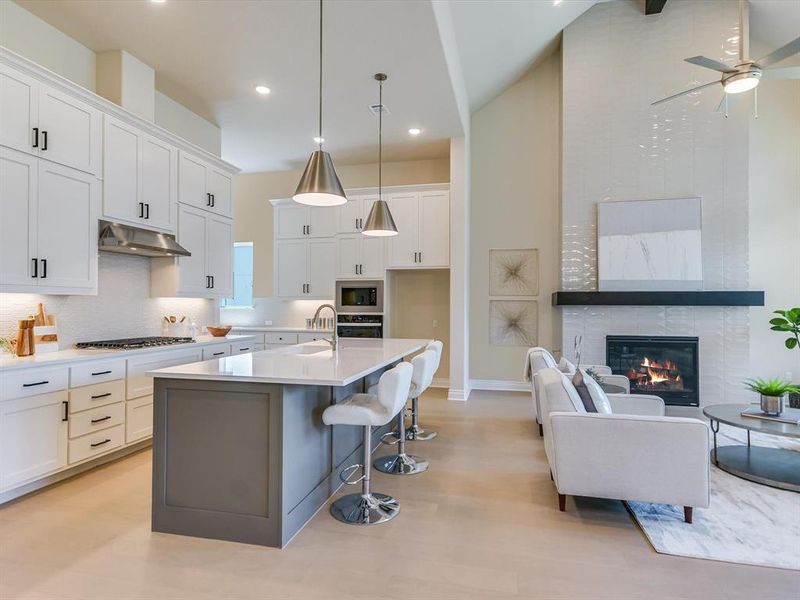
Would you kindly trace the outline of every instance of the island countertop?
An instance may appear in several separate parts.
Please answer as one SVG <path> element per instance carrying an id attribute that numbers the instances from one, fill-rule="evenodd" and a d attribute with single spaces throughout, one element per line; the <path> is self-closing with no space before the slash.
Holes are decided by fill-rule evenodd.
<path id="1" fill-rule="evenodd" d="M 218 359 L 164 368 L 147 373 L 156 378 L 308 385 L 345 386 L 373 372 L 425 347 L 430 340 L 425 339 L 369 338 L 340 338 L 338 348 L 334 353 L 327 342 L 317 341 L 247 354 L 234 355 Z"/>

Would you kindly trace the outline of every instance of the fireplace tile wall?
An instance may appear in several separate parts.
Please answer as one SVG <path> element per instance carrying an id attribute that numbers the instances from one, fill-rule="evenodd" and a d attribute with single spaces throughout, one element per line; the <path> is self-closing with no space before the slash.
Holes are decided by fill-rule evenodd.
<path id="1" fill-rule="evenodd" d="M 672 0 L 662 15 L 645 17 L 639 2 L 622 0 L 597 4 L 565 30 L 563 41 L 563 125 L 562 290 L 596 290 L 596 204 L 603 201 L 701 196 L 703 203 L 703 265 L 705 289 L 748 289 L 748 150 L 750 103 L 746 99 L 726 118 L 714 110 L 723 92 L 711 88 L 698 95 L 656 107 L 649 106 L 653 100 L 709 80 L 709 73 L 682 61 L 686 57 L 702 54 L 731 64 L 737 54 L 737 3 L 720 0 L 700 2 Z M 596 307 L 562 307 L 562 351 L 570 356 L 574 335 L 584 335 L 584 363 L 602 363 L 605 358 L 605 334 L 698 336 L 700 340 L 700 405 L 749 400 L 750 396 L 740 383 L 749 368 L 749 309 L 741 307 Z"/>

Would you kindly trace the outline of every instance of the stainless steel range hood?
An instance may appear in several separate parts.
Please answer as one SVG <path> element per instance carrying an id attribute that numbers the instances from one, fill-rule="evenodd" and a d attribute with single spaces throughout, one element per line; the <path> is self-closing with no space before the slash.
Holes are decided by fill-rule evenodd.
<path id="1" fill-rule="evenodd" d="M 99 234 L 98 249 L 104 251 L 128 254 L 145 257 L 188 256 L 192 254 L 177 243 L 173 235 L 156 232 L 131 226 L 100 220 L 99 225 Z"/>

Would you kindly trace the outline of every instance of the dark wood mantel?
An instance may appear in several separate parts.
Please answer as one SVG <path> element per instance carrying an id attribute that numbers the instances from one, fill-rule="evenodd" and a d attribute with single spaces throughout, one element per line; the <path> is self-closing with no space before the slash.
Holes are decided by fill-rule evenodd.
<path id="1" fill-rule="evenodd" d="M 557 306 L 585 306 L 589 305 L 622 306 L 765 306 L 765 291 L 739 291 L 719 290 L 717 291 L 558 291 L 552 294 L 552 305 Z"/>

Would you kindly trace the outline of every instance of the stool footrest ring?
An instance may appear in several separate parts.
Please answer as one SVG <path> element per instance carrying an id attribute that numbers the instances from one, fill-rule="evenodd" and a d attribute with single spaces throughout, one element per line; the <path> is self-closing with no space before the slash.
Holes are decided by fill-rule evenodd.
<path id="1" fill-rule="evenodd" d="M 398 444 L 399 442 L 398 434 L 396 431 L 385 432 L 381 437 L 379 441 L 383 444 L 393 446 Z M 387 438 L 391 436 L 395 436 L 394 437 L 398 438 L 393 441 L 387 441 L 386 437 Z"/>
<path id="2" fill-rule="evenodd" d="M 339 477 L 343 484 L 348 485 L 355 485 L 359 483 L 364 480 L 366 476 L 362 474 L 362 476 L 354 480 L 350 480 L 350 475 L 354 472 L 359 469 L 363 469 L 364 465 L 360 464 L 354 464 L 349 466 L 344 469 L 339 473 Z"/>

